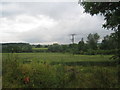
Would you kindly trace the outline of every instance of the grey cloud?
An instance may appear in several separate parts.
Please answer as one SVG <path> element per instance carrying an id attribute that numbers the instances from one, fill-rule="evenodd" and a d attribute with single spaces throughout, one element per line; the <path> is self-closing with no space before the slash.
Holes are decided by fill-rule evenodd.
<path id="1" fill-rule="evenodd" d="M 88 15 L 87 15 L 85 16 L 83 17 L 85 18 L 77 17 L 79 18 L 74 17 L 73 20 L 69 20 L 69 19 L 62 20 L 62 19 L 58 21 L 59 23 L 59 24 L 52 28 L 43 28 L 39 27 L 33 30 L 26 32 L 22 33 L 21 35 L 22 39 L 28 42 L 34 43 L 38 43 L 51 42 L 66 43 L 70 43 L 71 42 L 70 39 L 70 34 L 74 33 L 77 34 L 75 38 L 76 43 L 77 43 L 82 39 L 80 38 L 84 38 L 86 40 L 87 35 L 90 33 L 98 33 L 101 37 L 102 38 L 106 35 L 110 33 L 112 31 L 105 30 L 101 28 L 103 21 L 101 18 L 102 17 L 94 16 L 96 17 L 92 17 Z M 84 21 L 81 21 L 82 20 Z M 97 22 L 99 23 L 96 23 Z"/>
<path id="2" fill-rule="evenodd" d="M 34 28 L 28 31 L 24 32 L 16 33 L 16 36 L 14 36 L 22 41 L 23 41 L 31 43 L 47 43 L 51 42 L 66 43 L 70 43 L 70 35 L 71 33 L 75 33 L 77 34 L 75 38 L 76 39 L 75 41 L 77 42 L 81 40 L 81 38 L 84 38 L 86 40 L 87 35 L 90 33 L 97 33 L 101 35 L 101 38 L 106 35 L 112 32 L 113 31 L 109 31 L 102 28 L 102 23 L 104 23 L 103 17 L 99 16 L 93 16 L 93 17 L 88 14 L 83 13 L 83 8 L 76 3 L 75 2 L 73 3 L 69 2 L 71 3 L 54 3 L 35 3 L 31 2 L 27 3 L 23 2 L 25 3 L 20 2 L 22 3 L 10 3 L 4 4 L 2 5 L 6 8 L 5 9 L 3 9 L 4 16 L 7 17 L 11 18 L 11 17 L 15 18 L 14 17 L 20 14 L 26 14 L 34 16 L 39 15 L 43 15 L 48 16 L 57 22 L 58 22 L 58 25 L 57 25 L 52 28 L 47 28 L 40 27 Z M 8 6 L 9 8 L 8 10 L 7 8 Z"/>
<path id="3" fill-rule="evenodd" d="M 77 3 L 73 2 L 75 3 L 69 2 L 70 3 L 66 2 L 62 3 L 63 2 L 46 2 L 48 3 L 44 2 L 22 2 L 18 3 L 18 2 L 16 3 L 9 3 L 1 5 L 3 6 L 3 11 L 2 9 L 3 15 L 4 16 L 9 16 L 7 17 L 12 16 L 14 16 L 19 14 L 23 14 L 24 13 L 34 15 L 39 14 L 48 15 L 53 18 L 59 19 L 69 16 L 67 15 L 71 15 L 71 16 L 77 13 L 79 13 L 83 11 L 82 7 L 80 7 Z M 78 5 L 79 7 L 79 8 L 77 7 Z M 74 13 L 73 11 L 74 9 Z"/>

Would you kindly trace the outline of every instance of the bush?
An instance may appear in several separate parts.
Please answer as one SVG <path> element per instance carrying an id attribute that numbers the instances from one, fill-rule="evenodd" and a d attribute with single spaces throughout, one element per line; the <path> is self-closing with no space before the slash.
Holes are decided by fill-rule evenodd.
<path id="1" fill-rule="evenodd" d="M 117 53 L 117 50 L 93 50 L 89 49 L 88 51 L 83 54 L 90 55 L 98 55 L 96 54 L 105 55 L 112 55 Z"/>
<path id="2" fill-rule="evenodd" d="M 6 87 L 13 88 L 17 87 L 20 88 L 20 81 L 19 83 L 20 78 L 18 77 L 21 77 L 20 70 L 21 72 L 18 61 L 16 60 L 18 60 L 18 56 L 14 54 L 8 54 L 7 58 L 3 60 L 2 75 L 3 82 L 2 83 L 2 84 L 5 89 Z"/>

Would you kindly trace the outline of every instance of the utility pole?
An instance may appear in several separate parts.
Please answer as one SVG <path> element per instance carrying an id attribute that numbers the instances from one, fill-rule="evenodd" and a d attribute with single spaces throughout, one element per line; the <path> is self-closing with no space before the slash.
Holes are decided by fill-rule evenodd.
<path id="1" fill-rule="evenodd" d="M 75 35 L 77 34 L 70 34 L 72 37 L 71 42 L 72 40 L 73 45 L 75 40 Z"/>

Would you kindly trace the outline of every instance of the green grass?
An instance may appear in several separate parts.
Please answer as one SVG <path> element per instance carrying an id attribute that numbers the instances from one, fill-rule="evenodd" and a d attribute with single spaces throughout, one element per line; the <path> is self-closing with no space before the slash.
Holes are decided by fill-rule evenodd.
<path id="1" fill-rule="evenodd" d="M 16 53 L 16 56 L 17 54 L 19 58 L 20 56 L 20 61 L 27 59 L 30 59 L 34 61 L 38 60 L 41 61 L 42 60 L 50 62 L 54 61 L 59 62 L 59 61 L 68 62 L 85 61 L 98 61 L 96 62 L 103 61 L 111 61 L 109 58 L 112 56 L 110 55 L 74 55 L 74 56 L 71 54 L 69 54 L 65 53 L 67 54 L 63 53 L 65 54 L 59 53 Z M 3 58 L 5 58 L 4 55 L 6 56 L 8 54 L 3 54 Z"/>
<path id="2" fill-rule="evenodd" d="M 12 54 L 4 53 L 2 58 L 3 60 L 3 87 L 14 88 L 14 87 L 23 88 L 48 88 L 62 88 L 60 87 L 69 88 L 114 88 L 119 87 L 118 82 L 118 74 L 117 63 L 111 63 L 115 61 L 114 60 L 110 60 L 111 55 L 75 55 L 64 53 L 65 54 L 59 53 L 16 53 Z M 23 82 L 23 78 L 28 76 L 30 77 L 30 81 L 28 84 L 24 84 Z M 27 63 L 22 63 L 25 61 L 29 61 L 31 60 L 33 62 Z"/>
<path id="3" fill-rule="evenodd" d="M 34 50 L 47 50 L 49 48 L 31 48 Z"/>
<path id="4" fill-rule="evenodd" d="M 32 48 L 32 51 L 35 52 L 45 52 L 49 49 L 47 48 Z"/>

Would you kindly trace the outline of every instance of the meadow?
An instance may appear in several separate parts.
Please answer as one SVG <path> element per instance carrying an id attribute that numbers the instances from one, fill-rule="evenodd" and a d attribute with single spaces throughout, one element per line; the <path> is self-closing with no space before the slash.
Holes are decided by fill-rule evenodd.
<path id="1" fill-rule="evenodd" d="M 117 61 L 116 61 L 109 58 L 113 55 L 74 55 L 67 53 L 3 53 L 2 57 L 3 65 L 2 73 L 3 75 L 3 80 L 2 82 L 3 88 L 117 88 L 119 87 L 118 80 L 118 68 Z"/>

